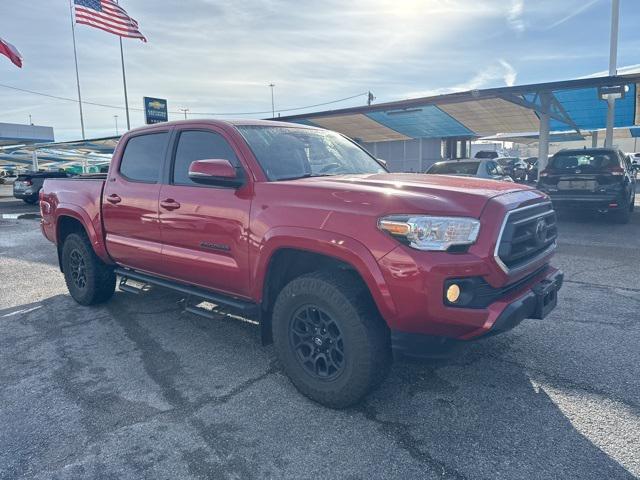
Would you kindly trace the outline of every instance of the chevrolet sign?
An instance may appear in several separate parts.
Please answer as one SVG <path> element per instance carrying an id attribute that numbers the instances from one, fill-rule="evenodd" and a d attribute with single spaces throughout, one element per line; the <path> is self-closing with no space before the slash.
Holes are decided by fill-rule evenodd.
<path id="1" fill-rule="evenodd" d="M 147 97 L 143 97 L 145 116 L 145 124 L 154 124 L 168 121 L 167 99 L 162 99 Z"/>

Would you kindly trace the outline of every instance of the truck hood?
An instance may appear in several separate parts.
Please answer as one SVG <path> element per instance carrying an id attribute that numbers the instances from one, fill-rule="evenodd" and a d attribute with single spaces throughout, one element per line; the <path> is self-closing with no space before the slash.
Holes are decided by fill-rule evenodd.
<path id="1" fill-rule="evenodd" d="M 284 182 L 293 185 L 333 190 L 332 196 L 354 206 L 359 204 L 367 206 L 367 210 L 375 210 L 379 213 L 428 213 L 436 215 L 450 215 L 478 217 L 489 200 L 495 197 L 520 191 L 519 201 L 531 200 L 543 196 L 531 187 L 514 183 L 456 176 L 394 173 L 313 177 Z"/>

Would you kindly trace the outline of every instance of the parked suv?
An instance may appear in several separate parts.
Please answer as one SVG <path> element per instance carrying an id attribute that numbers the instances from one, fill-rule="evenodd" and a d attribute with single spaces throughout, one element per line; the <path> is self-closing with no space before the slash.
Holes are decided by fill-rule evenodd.
<path id="1" fill-rule="evenodd" d="M 136 291 L 128 280 L 175 289 L 190 299 L 205 299 L 219 309 L 257 319 L 264 343 L 273 342 L 280 363 L 298 390 L 324 405 L 341 408 L 355 403 L 384 379 L 393 355 L 402 356 L 430 356 L 460 342 L 508 331 L 527 318 L 544 318 L 555 306 L 564 275 L 549 263 L 556 247 L 557 229 L 554 211 L 546 196 L 531 187 L 504 182 L 450 176 L 388 173 L 384 166 L 354 142 L 337 133 L 309 126 L 255 120 L 235 121 L 194 120 L 156 124 L 127 132 L 118 144 L 107 175 L 45 180 L 40 203 L 44 236 L 56 244 L 61 269 L 71 296 L 83 306 L 106 301 L 113 295 L 118 275 L 122 291 Z"/>
<path id="2" fill-rule="evenodd" d="M 30 172 L 18 175 L 13 185 L 13 196 L 18 199 L 22 199 L 26 204 L 35 204 L 38 200 L 39 193 L 46 178 L 63 178 L 68 176 L 68 174 L 61 172 Z"/>
<path id="3" fill-rule="evenodd" d="M 551 157 L 547 166 L 540 174 L 538 186 L 540 190 L 548 194 L 557 209 L 561 210 L 565 209 L 584 210 L 609 214 L 619 223 L 627 223 L 633 210 L 636 190 L 635 169 L 628 156 L 619 150 L 603 148 L 562 150 Z"/>

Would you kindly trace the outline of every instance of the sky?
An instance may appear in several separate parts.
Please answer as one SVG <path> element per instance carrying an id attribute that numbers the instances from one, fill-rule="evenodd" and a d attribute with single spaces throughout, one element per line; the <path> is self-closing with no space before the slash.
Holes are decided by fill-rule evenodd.
<path id="1" fill-rule="evenodd" d="M 143 125 L 142 96 L 167 98 L 171 120 L 182 118 L 179 108 L 188 108 L 190 118 L 211 117 L 211 113 L 223 113 L 219 118 L 240 116 L 236 113 L 271 111 L 270 83 L 274 83 L 276 111 L 282 115 L 361 105 L 367 101 L 364 95 L 340 103 L 293 112 L 286 109 L 327 102 L 371 91 L 379 102 L 465 90 L 577 78 L 608 70 L 611 0 L 355 0 L 297 1 L 275 0 L 120 0 L 120 4 L 137 20 L 149 43 L 124 38 L 124 48 L 130 106 L 132 127 Z M 57 141 L 81 138 L 78 104 L 7 89 L 5 85 L 63 97 L 77 98 L 69 6 L 68 0 L 0 0 L 0 37 L 15 45 L 23 55 L 24 67 L 18 70 L 6 57 L 0 57 L 0 122 L 25 123 L 54 126 Z M 120 107 L 112 108 L 83 105 L 87 138 L 114 135 L 116 118 L 121 132 L 126 122 L 118 37 L 84 25 L 76 25 L 80 82 L 83 100 Z M 618 66 L 640 65 L 640 0 L 621 0 Z M 254 114 L 247 117 L 264 118 L 269 114 Z"/>

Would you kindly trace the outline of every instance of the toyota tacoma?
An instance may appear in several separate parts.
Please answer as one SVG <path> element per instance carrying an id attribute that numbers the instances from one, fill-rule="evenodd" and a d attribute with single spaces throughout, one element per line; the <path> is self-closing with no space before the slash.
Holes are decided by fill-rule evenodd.
<path id="1" fill-rule="evenodd" d="M 113 295 L 118 277 L 121 290 L 134 291 L 150 286 L 167 287 L 226 312 L 257 320 L 264 344 L 272 342 L 283 369 L 300 392 L 322 404 L 339 409 L 357 402 L 383 380 L 393 357 L 439 356 L 453 345 L 510 330 L 526 318 L 542 319 L 555 307 L 564 274 L 549 264 L 557 243 L 556 215 L 547 196 L 531 187 L 492 180 L 434 175 L 391 173 L 358 144 L 337 133 L 309 126 L 267 121 L 229 121 L 197 120 L 157 124 L 130 131 L 120 139 L 107 174 L 46 180 L 40 196 L 43 234 L 57 246 L 59 263 L 71 296 L 83 306 L 106 301 Z"/>

